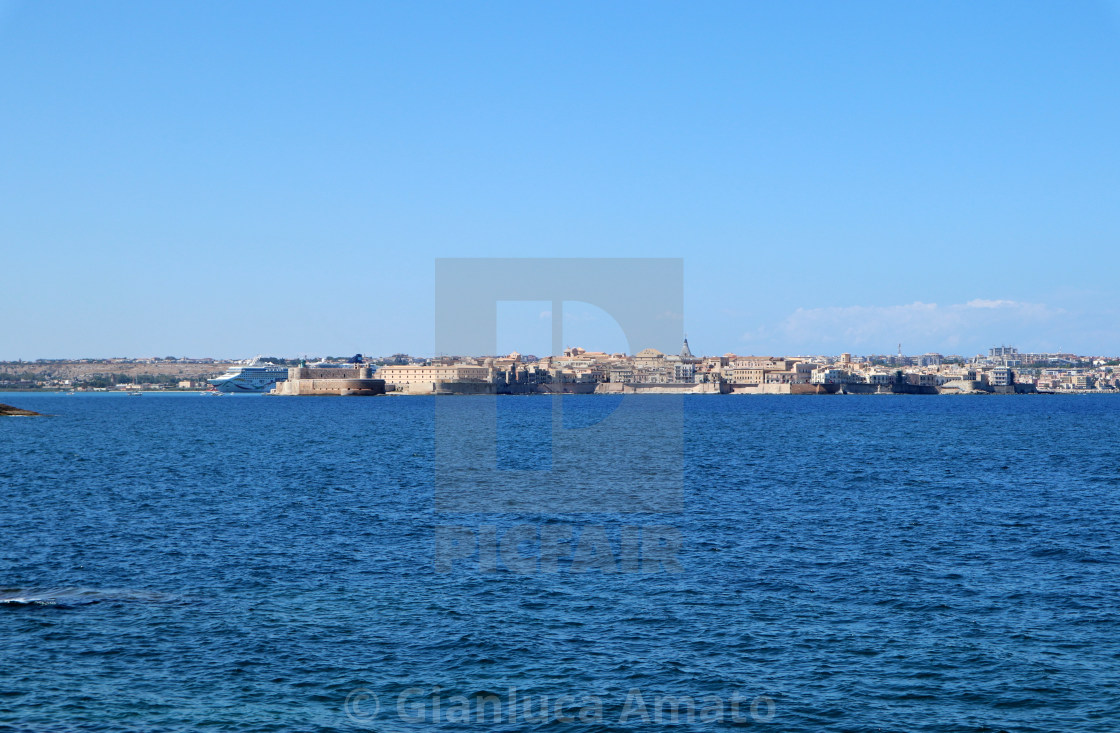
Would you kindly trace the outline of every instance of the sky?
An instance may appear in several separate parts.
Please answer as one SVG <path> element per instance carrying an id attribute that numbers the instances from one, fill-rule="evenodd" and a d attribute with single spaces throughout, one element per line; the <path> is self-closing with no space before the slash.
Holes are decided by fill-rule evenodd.
<path id="1" fill-rule="evenodd" d="M 682 258 L 684 270 L 682 327 L 695 353 L 794 354 L 929 352 L 970 355 L 1004 343 L 1026 350 L 1120 355 L 1120 309 L 1115 298 L 1120 218 L 1120 6 L 1115 2 L 487 3 L 79 2 L 0 0 L 0 360 L 78 357 L 433 353 L 435 260 L 467 257 Z M 530 301 L 501 311 L 498 349 L 537 353 L 551 345 L 551 308 Z M 604 310 L 575 303 L 564 305 L 563 341 L 590 349 L 637 351 Z"/>

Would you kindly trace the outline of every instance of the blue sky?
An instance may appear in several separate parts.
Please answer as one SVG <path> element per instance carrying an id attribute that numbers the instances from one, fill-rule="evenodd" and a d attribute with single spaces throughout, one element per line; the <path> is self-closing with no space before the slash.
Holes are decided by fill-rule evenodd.
<path id="1" fill-rule="evenodd" d="M 1002 342 L 1028 349 L 1120 354 L 1116 264 L 1120 231 L 1120 14 L 1116 3 L 421 3 L 0 2 L 0 359 L 85 356 L 432 352 L 435 257 L 683 257 L 685 270 L 685 328 L 696 352 L 762 353 L 912 352 L 973 353 Z M 617 328 L 593 309 L 568 309 L 566 342 L 618 349 Z M 536 335 L 504 330 L 498 345 L 530 352 Z"/>

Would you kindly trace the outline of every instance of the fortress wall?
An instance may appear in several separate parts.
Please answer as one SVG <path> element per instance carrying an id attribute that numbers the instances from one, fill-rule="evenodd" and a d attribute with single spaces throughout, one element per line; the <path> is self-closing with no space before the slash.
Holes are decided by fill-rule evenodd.
<path id="1" fill-rule="evenodd" d="M 342 379 L 290 379 L 285 382 L 278 383 L 272 394 L 286 396 L 337 396 L 341 395 L 356 396 L 371 396 L 385 393 L 385 384 L 383 380 L 374 379 L 344 378 Z"/>
<path id="2" fill-rule="evenodd" d="M 348 368 L 323 368 L 297 367 L 289 369 L 289 379 L 369 379 L 370 375 L 368 367 Z"/>

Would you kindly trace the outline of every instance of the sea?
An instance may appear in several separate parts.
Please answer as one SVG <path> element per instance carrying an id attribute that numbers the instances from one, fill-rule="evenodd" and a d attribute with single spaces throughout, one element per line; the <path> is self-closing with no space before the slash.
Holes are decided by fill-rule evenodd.
<path id="1" fill-rule="evenodd" d="M 283 398 L 239 396 L 8 393 L 0 401 L 48 414 L 46 418 L 0 418 L 0 730 L 7 731 L 838 731 L 1120 731 L 1120 396 L 661 396 Z M 638 468 L 624 464 L 598 490 L 606 500 L 663 479 L 680 500 L 650 512 L 591 502 L 584 513 L 534 498 L 564 457 L 549 454 L 550 433 L 565 430 L 578 446 L 580 427 L 603 423 L 635 398 L 644 424 L 660 426 Z M 485 437 L 490 419 L 510 465 L 495 467 L 517 504 L 483 503 L 475 513 L 440 509 L 442 455 L 437 449 L 441 408 L 474 419 Z M 588 456 L 580 477 L 595 487 L 596 451 L 615 440 L 601 435 L 577 448 Z M 470 494 L 471 473 L 456 478 Z"/>

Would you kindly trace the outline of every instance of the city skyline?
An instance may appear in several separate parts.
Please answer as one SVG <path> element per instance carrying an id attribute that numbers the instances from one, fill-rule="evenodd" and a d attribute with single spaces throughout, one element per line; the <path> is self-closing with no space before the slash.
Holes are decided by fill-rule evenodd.
<path id="1" fill-rule="evenodd" d="M 633 350 L 616 350 L 597 348 L 586 348 L 578 344 L 571 344 L 558 353 L 552 353 L 548 350 L 506 349 L 488 353 L 417 353 L 401 351 L 378 353 L 369 352 L 350 354 L 344 351 L 315 353 L 310 352 L 257 354 L 252 356 L 240 355 L 152 355 L 78 356 L 1 360 L 2 364 L 65 362 L 151 362 L 228 363 L 279 360 L 289 362 L 320 360 L 352 361 L 359 357 L 365 361 L 381 361 L 399 357 L 430 361 L 452 358 L 484 359 L 517 356 L 531 361 L 568 356 L 573 352 L 613 356 L 633 357 L 642 351 L 660 351 L 651 347 Z M 721 357 L 762 358 L 834 359 L 846 356 L 860 360 L 892 359 L 898 357 L 909 359 L 932 356 L 944 359 L 957 359 L 968 362 L 990 359 L 994 354 L 1006 352 L 1037 358 L 1040 363 L 1049 357 L 1075 357 L 1081 359 L 1120 359 L 1120 354 L 1099 351 L 1077 352 L 1061 350 L 1051 351 L 1027 351 L 1006 343 L 973 352 L 950 352 L 905 350 L 900 342 L 896 351 L 863 352 L 855 351 L 820 351 L 799 353 L 727 352 L 720 354 L 693 349 L 686 337 L 684 344 L 696 358 L 708 359 Z M 661 353 L 671 357 L 677 353 L 671 350 Z"/>
<path id="2" fill-rule="evenodd" d="M 77 391 L 202 390 L 204 397 L 219 392 L 303 396 L 374 396 L 384 394 L 434 395 L 627 394 L 952 394 L 1114 393 L 1120 390 L 1120 357 L 1022 352 L 1014 346 L 998 346 L 972 358 L 935 353 L 897 354 L 862 355 L 845 353 L 836 356 L 708 355 L 694 352 L 686 338 L 677 354 L 649 348 L 631 354 L 591 351 L 578 347 L 564 348 L 560 354 L 454 355 L 426 358 L 412 355 L 329 357 L 324 359 L 263 357 L 224 363 L 209 359 L 158 358 L 0 363 L 0 389 Z"/>

